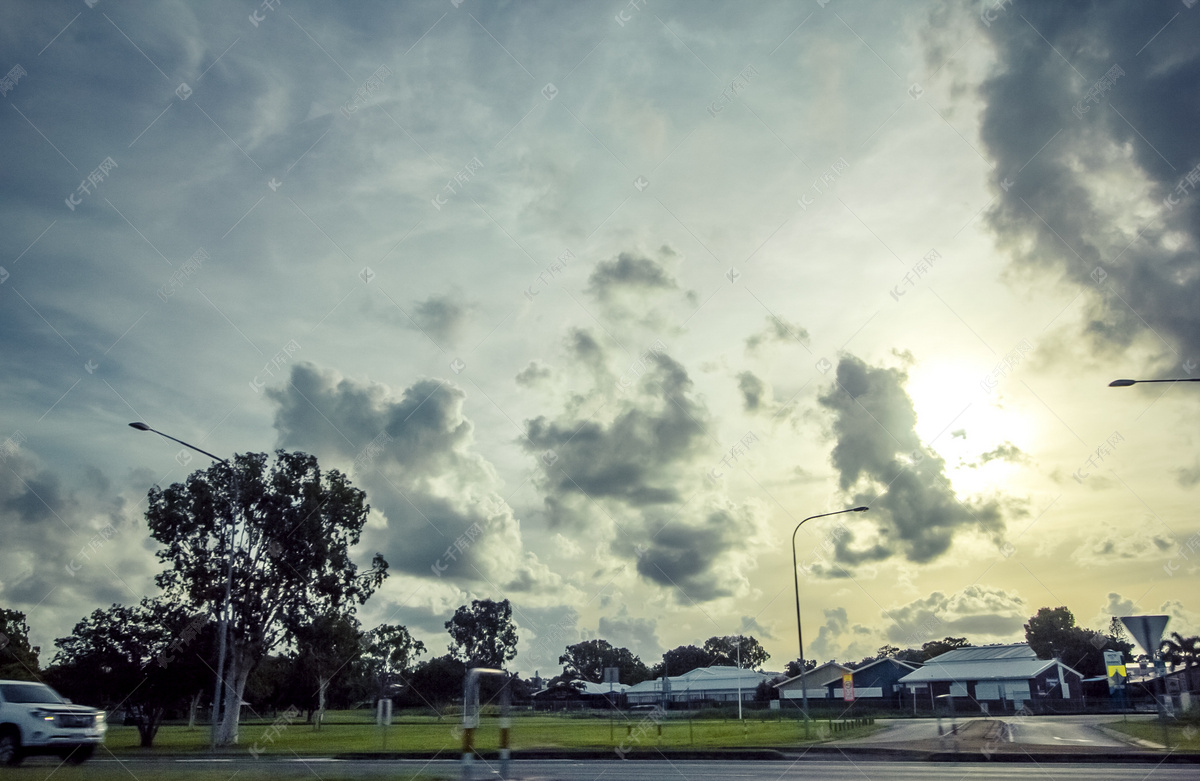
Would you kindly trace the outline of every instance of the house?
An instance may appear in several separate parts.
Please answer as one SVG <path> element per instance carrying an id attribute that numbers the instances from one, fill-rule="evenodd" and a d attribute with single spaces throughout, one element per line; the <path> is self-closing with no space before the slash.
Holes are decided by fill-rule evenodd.
<path id="1" fill-rule="evenodd" d="M 903 687 L 899 683 L 900 679 L 920 668 L 920 663 L 902 661 L 889 656 L 858 668 L 852 671 L 854 700 L 869 700 L 882 705 L 901 705 Z M 842 681 L 840 678 L 827 684 L 830 699 L 844 700 Z"/>
<path id="2" fill-rule="evenodd" d="M 661 704 L 665 701 L 675 707 L 686 707 L 698 703 L 736 703 L 740 695 L 743 702 L 754 701 L 758 685 L 770 679 L 766 674 L 742 668 L 722 666 L 702 667 L 678 676 L 671 676 L 665 679 L 665 692 L 663 678 L 646 681 L 627 688 L 626 693 L 627 702 L 630 707 Z"/>
<path id="3" fill-rule="evenodd" d="M 836 682 L 839 687 L 844 674 L 851 673 L 851 668 L 831 661 L 817 667 L 805 673 L 803 680 L 810 700 L 819 699 L 823 700 L 832 697 L 828 686 Z M 801 688 L 801 676 L 795 676 L 774 685 L 779 692 L 780 700 L 794 700 L 799 701 L 803 699 Z"/>
<path id="4" fill-rule="evenodd" d="M 607 708 L 610 702 L 617 707 L 624 705 L 624 694 L 631 687 L 624 684 L 595 683 L 587 681 L 575 681 L 571 683 L 561 682 L 536 692 L 532 696 L 535 710 L 569 710 L 573 708 Z"/>
<path id="5" fill-rule="evenodd" d="M 1082 696 L 1082 674 L 1056 659 L 1039 659 L 1027 643 L 1016 644 L 958 648 L 928 660 L 924 666 L 900 678 L 899 683 L 905 687 L 907 700 L 914 708 L 935 709 L 940 698 L 956 709 L 975 709 L 987 712 L 1013 712 L 1024 709 L 1047 710 L 1054 702 L 1079 701 Z"/>

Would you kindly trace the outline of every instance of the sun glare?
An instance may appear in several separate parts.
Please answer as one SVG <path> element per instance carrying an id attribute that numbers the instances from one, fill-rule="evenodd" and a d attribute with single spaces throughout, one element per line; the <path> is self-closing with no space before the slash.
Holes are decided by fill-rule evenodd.
<path id="1" fill-rule="evenodd" d="M 1027 418 L 1010 408 L 1003 408 L 999 391 L 989 391 L 985 380 L 988 373 L 978 371 L 968 364 L 939 363 L 910 368 L 907 388 L 917 416 L 916 431 L 923 444 L 939 454 L 946 462 L 947 475 L 960 493 L 972 493 L 993 488 L 1011 477 L 1016 470 L 1020 452 L 1028 448 L 1032 432 Z"/>

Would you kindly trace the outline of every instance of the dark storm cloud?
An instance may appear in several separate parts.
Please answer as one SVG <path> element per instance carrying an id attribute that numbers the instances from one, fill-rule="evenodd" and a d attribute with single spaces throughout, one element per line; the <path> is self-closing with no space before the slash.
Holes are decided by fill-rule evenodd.
<path id="1" fill-rule="evenodd" d="M 719 566 L 726 553 L 743 545 L 747 535 L 753 531 L 753 518 L 729 508 L 717 508 L 707 514 L 700 523 L 673 524 L 665 527 L 652 537 L 648 544 L 642 544 L 637 562 L 637 572 L 650 581 L 681 591 L 680 601 L 705 601 L 734 594 L 731 585 L 722 579 L 714 578 L 712 574 Z"/>
<path id="2" fill-rule="evenodd" d="M 455 346 L 460 340 L 467 324 L 468 310 L 461 302 L 450 296 L 432 296 L 417 303 L 414 309 L 413 318 L 416 326 L 440 346 Z"/>
<path id="3" fill-rule="evenodd" d="M 738 593 L 746 586 L 743 571 L 750 561 L 749 547 L 763 520 L 755 508 L 717 499 L 702 476 L 715 446 L 706 431 L 715 423 L 707 407 L 696 396 L 692 381 L 684 367 L 664 351 L 649 351 L 639 363 L 637 377 L 626 376 L 627 383 L 614 383 L 611 373 L 599 371 L 598 347 L 586 333 L 575 328 L 567 336 L 567 356 L 577 364 L 591 366 L 600 393 L 611 397 L 601 408 L 607 415 L 579 411 L 572 407 L 555 417 L 541 416 L 527 421 L 522 447 L 536 459 L 547 524 L 581 528 L 603 523 L 612 531 L 612 550 L 620 557 L 634 562 L 639 576 L 674 592 L 678 602 L 704 601 Z"/>
<path id="4" fill-rule="evenodd" d="M 87 612 L 105 603 L 137 601 L 156 567 L 151 553 L 131 541 L 144 539 L 146 532 L 140 516 L 144 506 L 130 505 L 125 498 L 112 492 L 106 477 L 93 468 L 88 468 L 73 488 L 63 487 L 63 480 L 29 453 L 6 451 L 0 459 L 0 537 L 5 541 L 0 550 L 0 600 L 7 608 L 30 611 L 31 624 L 65 631 Z"/>
<path id="5" fill-rule="evenodd" d="M 849 564 L 901 555 L 916 563 L 929 562 L 947 551 L 956 532 L 972 530 L 998 535 L 1002 528 L 1001 509 L 995 501 L 961 502 L 946 477 L 943 458 L 923 449 L 915 431 L 916 417 L 911 400 L 904 389 L 905 373 L 897 369 L 876 368 L 851 355 L 839 360 L 835 384 L 818 399 L 834 416 L 832 428 L 837 441 L 831 455 L 843 491 L 854 491 L 854 504 L 867 504 L 872 508 L 862 519 L 875 524 L 881 537 L 867 549 L 855 548 L 853 531 L 840 535 L 836 547 L 838 561 Z"/>
<path id="6" fill-rule="evenodd" d="M 639 379 L 637 403 L 627 403 L 609 424 L 588 419 L 553 421 L 543 416 L 527 421 L 525 449 L 542 457 L 545 482 L 552 495 L 582 495 L 593 498 L 614 498 L 637 507 L 678 501 L 681 495 L 676 485 L 677 467 L 707 447 L 703 424 L 710 419 L 708 411 L 691 396 L 692 383 L 683 367 L 667 354 L 654 352 L 647 357 L 647 372 Z"/>
<path id="7" fill-rule="evenodd" d="M 745 342 L 747 350 L 753 352 L 761 346 L 775 342 L 807 344 L 810 337 L 806 329 L 779 316 L 769 315 L 766 319 L 766 323 L 763 329 L 747 338 Z"/>
<path id="8" fill-rule="evenodd" d="M 1046 270 L 1090 291 L 1085 332 L 1097 349 L 1121 349 L 1149 327 L 1166 341 L 1190 374 L 1200 350 L 1200 243 L 1200 194 L 1186 180 L 1200 162 L 1195 130 L 1200 120 L 1200 50 L 1194 43 L 1200 35 L 1200 12 L 1177 4 L 1066 2 L 1051 3 L 1017 0 L 981 29 L 997 49 L 996 70 L 980 89 L 985 105 L 980 133 L 988 152 L 995 158 L 996 204 L 986 217 L 1001 242 L 1023 266 Z M 1132 167 L 1149 182 L 1149 189 L 1113 177 Z M 1112 85 L 1087 95 L 1107 73 Z"/>
<path id="9" fill-rule="evenodd" d="M 387 517 L 387 532 L 363 538 L 380 545 L 391 567 L 415 574 L 491 580 L 515 592 L 533 588 L 546 573 L 531 555 L 522 553 L 518 524 L 506 502 L 496 492 L 500 482 L 491 464 L 473 450 L 473 425 L 463 416 L 464 391 L 445 380 L 419 379 L 397 399 L 383 386 L 338 377 L 309 364 L 295 365 L 287 387 L 266 391 L 278 406 L 275 421 L 281 447 L 302 449 L 350 470 L 358 486 L 367 489 L 369 502 Z"/>
<path id="10" fill-rule="evenodd" d="M 588 292 L 598 300 L 605 301 L 618 292 L 648 292 L 670 290 L 678 288 L 676 280 L 655 260 L 628 252 L 621 252 L 616 259 L 597 263 L 588 280 Z"/>

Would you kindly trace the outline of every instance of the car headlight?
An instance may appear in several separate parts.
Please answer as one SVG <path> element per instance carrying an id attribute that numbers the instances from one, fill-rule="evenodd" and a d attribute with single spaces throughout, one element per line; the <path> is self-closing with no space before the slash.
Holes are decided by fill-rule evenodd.
<path id="1" fill-rule="evenodd" d="M 32 713 L 33 718 L 53 722 L 54 718 L 54 713 L 39 709 L 34 709 Z"/>
<path id="2" fill-rule="evenodd" d="M 106 719 L 106 712 L 102 711 L 98 711 L 95 719 L 97 725 L 105 723 Z"/>

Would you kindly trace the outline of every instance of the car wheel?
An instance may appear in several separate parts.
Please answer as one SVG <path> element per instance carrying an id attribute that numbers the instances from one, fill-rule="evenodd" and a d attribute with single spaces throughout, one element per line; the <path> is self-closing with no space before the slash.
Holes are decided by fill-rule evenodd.
<path id="1" fill-rule="evenodd" d="M 19 736 L 11 731 L 0 734 L 0 766 L 16 766 L 20 764 L 23 758 L 21 753 Z"/>
<path id="2" fill-rule="evenodd" d="M 62 758 L 70 765 L 78 765 L 83 763 L 93 755 L 95 747 L 92 745 L 81 745 L 69 750 L 64 753 Z"/>

